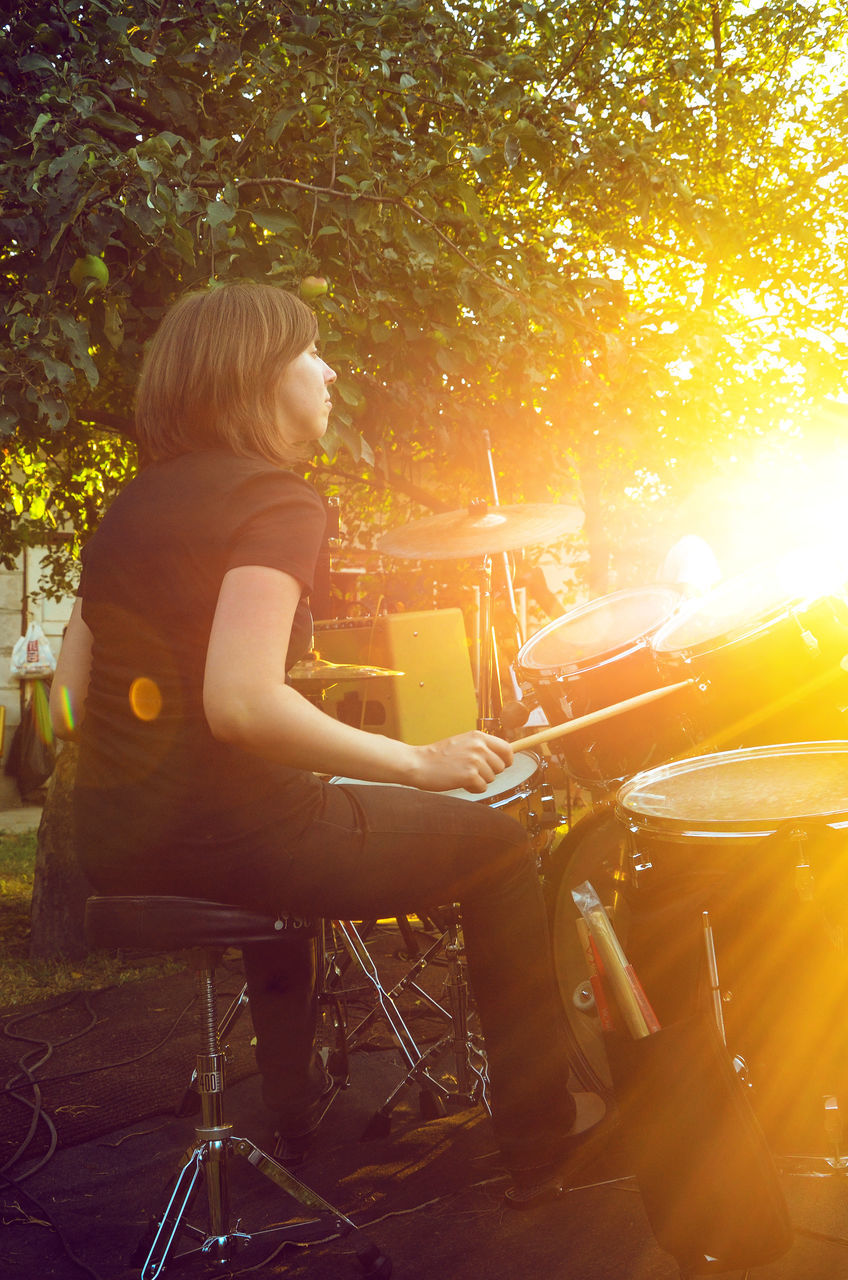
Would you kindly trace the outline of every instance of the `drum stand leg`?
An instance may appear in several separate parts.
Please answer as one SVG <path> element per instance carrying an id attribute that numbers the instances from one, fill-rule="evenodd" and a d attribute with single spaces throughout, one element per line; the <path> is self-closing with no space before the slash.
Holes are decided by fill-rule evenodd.
<path id="1" fill-rule="evenodd" d="M 422 1114 L 428 1119 L 445 1114 L 446 1102 L 456 1102 L 468 1106 L 480 1100 L 488 1111 L 486 1058 L 481 1042 L 470 1033 L 468 1022 L 468 986 L 456 912 L 451 911 L 444 933 L 418 960 L 409 972 L 391 989 L 387 991 L 356 927 L 352 922 L 339 922 L 340 932 L 349 951 L 372 986 L 377 998 L 377 1006 L 351 1034 L 351 1043 L 358 1039 L 365 1024 L 378 1012 L 384 1017 L 397 1043 L 408 1072 L 374 1115 L 363 1133 L 363 1139 L 386 1135 L 390 1130 L 392 1113 L 405 1088 L 413 1084 L 419 1085 Z M 419 1048 L 395 1001 L 395 996 L 410 988 L 436 1013 L 449 1023 L 449 1031 L 425 1051 Z M 449 1009 L 445 1008 L 420 986 L 416 979 L 436 951 L 443 945 L 448 966 L 447 989 Z M 432 1066 L 449 1048 L 453 1050 L 456 1066 L 457 1089 L 450 1089 L 431 1074 Z"/>

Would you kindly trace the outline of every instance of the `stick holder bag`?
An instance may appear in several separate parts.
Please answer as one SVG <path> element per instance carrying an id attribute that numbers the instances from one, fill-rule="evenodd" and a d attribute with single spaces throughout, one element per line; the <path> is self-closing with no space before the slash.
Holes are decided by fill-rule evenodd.
<path id="1" fill-rule="evenodd" d="M 782 1255 L 792 1244 L 792 1230 L 774 1162 L 763 1133 L 713 1022 L 706 1016 L 695 1015 L 636 1041 L 615 1031 L 607 1037 L 607 1049 L 627 1157 L 637 1179 L 651 1228 L 659 1244 L 676 1258 L 683 1274 L 713 1273 L 761 1265 Z"/>

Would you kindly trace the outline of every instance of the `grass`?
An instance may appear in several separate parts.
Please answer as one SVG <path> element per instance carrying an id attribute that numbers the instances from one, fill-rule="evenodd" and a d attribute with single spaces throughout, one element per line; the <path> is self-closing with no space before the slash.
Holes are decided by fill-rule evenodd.
<path id="1" fill-rule="evenodd" d="M 60 994 L 80 990 L 94 990 L 177 972 L 183 967 L 169 956 L 132 959 L 110 953 L 95 953 L 80 960 L 68 961 L 31 961 L 29 957 L 30 913 L 36 852 L 36 833 L 0 834 L 0 1010 L 28 1004 Z"/>

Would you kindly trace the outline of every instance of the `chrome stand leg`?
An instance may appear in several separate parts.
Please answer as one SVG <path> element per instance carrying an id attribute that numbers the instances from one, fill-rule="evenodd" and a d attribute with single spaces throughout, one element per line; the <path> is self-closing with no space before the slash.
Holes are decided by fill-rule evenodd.
<path id="1" fill-rule="evenodd" d="M 223 1266 L 254 1237 L 249 1233 L 230 1227 L 229 1160 L 234 1154 L 245 1158 L 251 1166 L 300 1204 L 320 1213 L 321 1219 L 281 1224 L 255 1234 L 265 1236 L 303 1237 L 317 1221 L 325 1231 L 329 1224 L 337 1235 L 358 1232 L 357 1225 L 252 1142 L 232 1135 L 231 1126 L 223 1121 L 224 1057 L 219 1047 L 214 980 L 214 955 L 206 951 L 200 974 L 201 1000 L 201 1051 L 197 1057 L 196 1076 L 203 1118 L 196 1130 L 197 1144 L 187 1154 L 162 1217 L 155 1226 L 153 1239 L 141 1270 L 141 1280 L 156 1280 L 170 1260 L 177 1263 L 198 1255 Z M 391 1274 L 391 1263 L 371 1244 L 363 1239 L 357 1254 L 367 1275 L 384 1280 Z M 209 1233 L 205 1234 L 185 1220 L 202 1173 L 206 1181 Z M 171 1257 L 180 1229 L 200 1240 L 197 1247 Z"/>
<path id="2" fill-rule="evenodd" d="M 179 1175 L 170 1199 L 154 1236 L 153 1241 L 141 1271 L 141 1280 L 156 1280 L 164 1268 L 192 1199 L 201 1170 L 203 1151 L 198 1148 L 191 1152 Z M 188 1177 L 188 1183 L 183 1193 L 183 1184 Z"/>
<path id="3" fill-rule="evenodd" d="M 415 1082 L 422 1090 L 422 1113 L 429 1118 L 444 1114 L 446 1101 L 459 1101 L 467 1106 L 479 1099 L 491 1115 L 487 1094 L 487 1076 L 485 1055 L 482 1045 L 475 1043 L 468 1026 L 468 986 L 465 976 L 464 953 L 454 910 L 442 936 L 395 986 L 387 991 L 382 984 L 379 973 L 355 924 L 349 921 L 336 922 L 347 949 L 376 993 L 378 1011 L 384 1016 L 409 1070 L 369 1122 L 363 1137 L 385 1136 L 391 1123 L 391 1114 L 405 1087 Z M 408 985 L 434 1010 L 450 1024 L 450 1030 L 436 1043 L 423 1052 L 415 1041 L 394 999 Z M 414 981 L 437 949 L 444 946 L 448 966 L 447 991 L 449 1008 L 445 1009 Z M 433 1064 L 450 1047 L 454 1051 L 457 1076 L 457 1090 L 449 1089 L 431 1074 Z M 370 1013 L 350 1035 L 350 1044 L 355 1045 L 358 1035 L 371 1018 Z"/>

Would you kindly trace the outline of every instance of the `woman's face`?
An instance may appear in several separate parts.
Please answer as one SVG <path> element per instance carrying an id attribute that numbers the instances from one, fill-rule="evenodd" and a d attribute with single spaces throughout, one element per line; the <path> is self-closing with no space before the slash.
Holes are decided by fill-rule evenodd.
<path id="1" fill-rule="evenodd" d="M 327 389 L 336 379 L 336 374 L 321 357 L 314 342 L 285 367 L 277 385 L 276 402 L 280 429 L 287 444 L 296 445 L 320 439 L 325 434 L 332 403 Z"/>

